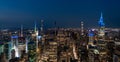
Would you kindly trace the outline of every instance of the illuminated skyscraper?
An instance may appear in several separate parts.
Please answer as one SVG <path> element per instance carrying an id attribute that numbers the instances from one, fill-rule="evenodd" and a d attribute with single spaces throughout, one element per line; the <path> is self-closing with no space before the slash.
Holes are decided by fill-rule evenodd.
<path id="1" fill-rule="evenodd" d="M 100 61 L 104 60 L 105 58 L 106 60 L 106 55 L 107 53 L 106 48 L 105 35 L 105 23 L 103 21 L 103 16 L 101 12 L 101 16 L 100 19 L 98 23 L 99 23 L 99 27 L 98 36 L 98 45 L 97 43 L 99 53 L 100 55 Z"/>
<path id="2" fill-rule="evenodd" d="M 35 37 L 36 41 L 35 39 L 36 45 L 36 51 L 38 51 L 38 36 L 39 32 L 36 25 L 36 20 L 35 22 L 34 33 Z"/>
<path id="3" fill-rule="evenodd" d="M 44 37 L 44 27 L 43 29 L 44 23 L 43 24 L 44 20 L 41 20 L 41 24 L 40 31 L 39 39 L 42 43 L 43 46 L 44 44 L 44 39 L 43 41 Z"/>
<path id="4" fill-rule="evenodd" d="M 45 43 L 44 50 L 46 54 L 47 54 L 49 58 L 49 62 L 57 62 L 57 41 L 55 37 L 53 36 L 46 36 L 45 39 Z"/>
<path id="5" fill-rule="evenodd" d="M 89 35 L 88 33 L 89 39 L 89 40 L 88 44 L 92 46 L 93 46 L 93 40 L 94 42 L 93 36 L 94 38 L 94 32 L 91 30 L 89 30 Z"/>
<path id="6" fill-rule="evenodd" d="M 105 23 L 103 21 L 103 14 L 101 12 L 101 16 L 99 22 L 98 20 L 99 28 L 99 37 L 103 37 L 105 34 Z"/>
<path id="7" fill-rule="evenodd" d="M 16 50 L 15 51 L 15 57 L 19 57 L 19 53 L 18 44 L 18 36 L 16 34 L 15 36 L 11 36 L 12 45 L 12 49 Z"/>
<path id="8" fill-rule="evenodd" d="M 26 43 L 25 47 L 26 45 L 25 50 L 27 54 L 28 52 L 28 43 L 29 41 L 26 37 L 26 41 L 25 45 Z"/>

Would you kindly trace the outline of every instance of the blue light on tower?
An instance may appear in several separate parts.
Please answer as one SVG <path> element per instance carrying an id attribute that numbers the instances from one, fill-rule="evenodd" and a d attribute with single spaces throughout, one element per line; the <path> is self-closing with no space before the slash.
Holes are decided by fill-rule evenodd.
<path id="1" fill-rule="evenodd" d="M 94 32 L 91 30 L 89 30 L 89 34 L 88 35 L 89 37 L 93 37 L 94 36 Z"/>
<path id="2" fill-rule="evenodd" d="M 92 37 L 95 35 L 93 33 L 89 33 L 89 36 Z"/>
<path id="3" fill-rule="evenodd" d="M 101 12 L 101 16 L 99 21 L 98 22 L 98 23 L 100 27 L 105 26 L 105 23 L 103 21 L 103 16 Z"/>

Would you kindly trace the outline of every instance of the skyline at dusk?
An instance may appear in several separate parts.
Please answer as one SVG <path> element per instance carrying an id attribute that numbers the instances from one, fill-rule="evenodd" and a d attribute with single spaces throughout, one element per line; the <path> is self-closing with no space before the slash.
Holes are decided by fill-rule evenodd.
<path id="1" fill-rule="evenodd" d="M 89 28 L 93 27 L 98 27 L 98 22 L 100 17 L 101 11 L 103 14 L 103 18 L 107 28 L 108 27 L 120 28 L 120 15 L 119 17 L 120 11 L 120 6 L 119 2 L 120 2 L 119 0 L 110 1 L 112 0 L 96 0 L 98 1 L 92 0 L 28 0 L 11 0 L 13 1 L 7 0 L 1 0 L 0 3 L 0 26 L 4 26 L 9 28 L 14 27 L 20 27 L 21 23 L 24 27 L 34 27 L 34 21 L 36 21 L 39 28 L 40 24 L 40 20 L 44 20 L 44 27 L 49 28 L 54 27 L 54 23 L 56 20 L 57 26 L 62 27 L 80 27 L 80 22 L 83 21 L 85 25 L 84 26 Z"/>
<path id="2" fill-rule="evenodd" d="M 120 62 L 120 0 L 0 0 L 0 62 Z"/>

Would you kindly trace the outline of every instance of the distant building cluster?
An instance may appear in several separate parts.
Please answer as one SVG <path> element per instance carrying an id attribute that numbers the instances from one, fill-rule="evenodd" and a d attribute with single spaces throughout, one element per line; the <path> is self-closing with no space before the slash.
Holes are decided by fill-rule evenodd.
<path id="1" fill-rule="evenodd" d="M 10 30 L 6 29 L 0 30 L 0 62 L 120 62 L 120 28 L 106 28 L 103 19 L 102 12 L 101 15 L 99 22 L 98 20 L 98 28 L 85 29 L 84 27 L 85 23 L 81 21 L 80 26 L 80 28 L 57 28 L 57 27 L 44 30 L 43 20 L 41 20 L 41 27 L 37 27 L 36 22 L 35 23 L 34 29 L 24 29 L 22 25 L 21 24 L 21 29 L 17 30 Z"/>

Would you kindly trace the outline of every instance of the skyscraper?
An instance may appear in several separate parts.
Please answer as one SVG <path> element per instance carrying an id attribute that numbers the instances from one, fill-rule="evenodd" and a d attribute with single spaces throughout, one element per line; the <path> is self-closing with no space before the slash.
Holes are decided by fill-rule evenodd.
<path id="1" fill-rule="evenodd" d="M 105 34 L 105 24 L 103 20 L 103 14 L 101 12 L 101 16 L 99 22 L 98 20 L 99 28 L 99 37 L 103 37 Z"/>
<path id="2" fill-rule="evenodd" d="M 101 16 L 100 19 L 98 23 L 99 24 L 98 37 L 98 44 L 97 45 L 100 56 L 100 61 L 107 59 L 106 58 L 106 52 L 107 54 L 106 49 L 105 34 L 105 23 L 103 21 L 103 16 L 101 12 Z"/>
<path id="3" fill-rule="evenodd" d="M 12 48 L 13 49 L 15 50 L 15 57 L 19 57 L 19 53 L 18 44 L 18 36 L 16 35 L 12 35 L 14 36 L 11 36 Z"/>

